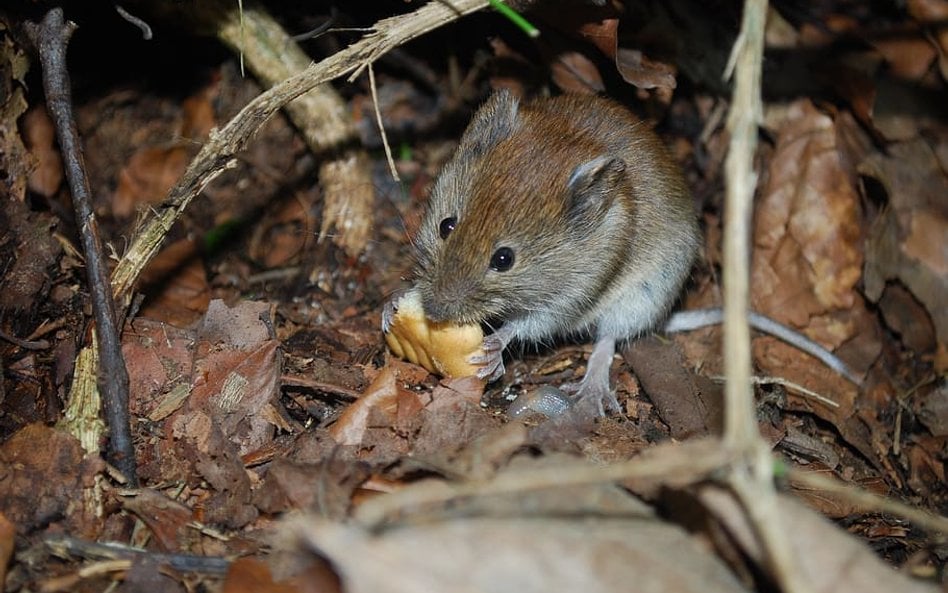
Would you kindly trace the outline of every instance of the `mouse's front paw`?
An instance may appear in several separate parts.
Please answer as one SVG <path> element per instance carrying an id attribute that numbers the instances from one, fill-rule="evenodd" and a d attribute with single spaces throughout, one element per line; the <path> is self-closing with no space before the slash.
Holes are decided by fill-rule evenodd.
<path id="1" fill-rule="evenodd" d="M 394 320 L 396 314 L 398 310 L 397 304 L 403 294 L 403 290 L 394 294 L 383 306 L 381 317 L 381 325 L 383 333 L 390 333 Z"/>
<path id="2" fill-rule="evenodd" d="M 503 361 L 503 351 L 507 343 L 492 334 L 484 338 L 482 348 L 484 354 L 475 354 L 468 358 L 468 362 L 480 367 L 475 374 L 479 378 L 485 379 L 489 382 L 499 379 L 505 373 L 505 367 Z"/>

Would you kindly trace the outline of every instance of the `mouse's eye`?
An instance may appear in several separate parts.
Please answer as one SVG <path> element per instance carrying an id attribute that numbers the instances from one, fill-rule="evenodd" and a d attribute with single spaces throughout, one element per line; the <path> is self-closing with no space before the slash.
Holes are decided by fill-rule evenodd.
<path id="1" fill-rule="evenodd" d="M 442 240 L 446 238 L 455 228 L 457 220 L 456 217 L 449 217 L 442 220 L 439 225 L 439 233 Z"/>
<path id="2" fill-rule="evenodd" d="M 512 249 L 508 247 L 501 247 L 496 250 L 492 256 L 490 262 L 490 268 L 499 272 L 510 270 L 514 263 L 514 253 Z"/>

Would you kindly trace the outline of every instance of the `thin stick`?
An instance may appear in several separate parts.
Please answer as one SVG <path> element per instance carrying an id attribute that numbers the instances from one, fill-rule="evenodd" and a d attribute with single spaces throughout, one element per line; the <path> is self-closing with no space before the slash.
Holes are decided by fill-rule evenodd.
<path id="1" fill-rule="evenodd" d="M 822 494 L 831 494 L 850 503 L 864 511 L 875 511 L 888 513 L 900 517 L 929 532 L 939 532 L 948 535 L 948 517 L 940 516 L 905 504 L 898 501 L 856 488 L 835 478 L 813 472 L 791 467 L 788 471 L 788 476 L 792 485 L 797 488 L 804 486 L 810 487 Z"/>
<path id="2" fill-rule="evenodd" d="M 753 166 L 759 123 L 762 119 L 761 78 L 765 21 L 768 8 L 767 0 L 745 0 L 740 33 L 734 45 L 727 70 L 734 73 L 735 82 L 731 108 L 727 124 L 731 137 L 725 168 L 726 190 L 724 252 L 724 341 L 726 385 L 726 402 L 724 443 L 734 452 L 735 461 L 726 480 L 741 502 L 750 517 L 775 581 L 785 593 L 802 593 L 809 590 L 796 567 L 795 557 L 784 534 L 786 527 L 781 520 L 773 478 L 773 461 L 769 448 L 757 431 L 751 377 L 750 331 L 748 319 L 749 305 L 750 236 L 756 178 Z"/>
<path id="3" fill-rule="evenodd" d="M 99 367 L 99 388 L 102 394 L 107 422 L 110 431 L 109 460 L 128 478 L 130 485 L 137 485 L 136 467 L 129 420 L 128 403 L 129 381 L 122 352 L 113 300 L 97 222 L 91 203 L 91 192 L 84 165 L 82 151 L 71 107 L 71 92 L 66 64 L 66 47 L 76 27 L 74 23 L 64 23 L 62 8 L 54 8 L 47 13 L 40 25 L 27 22 L 26 31 L 38 51 L 43 70 L 43 83 L 47 101 L 47 108 L 54 121 L 72 197 L 86 262 L 87 276 L 96 326 L 96 331 L 101 363 Z"/>
<path id="4" fill-rule="evenodd" d="M 374 72 L 374 68 L 370 65 L 368 69 L 369 80 L 378 127 L 393 180 L 398 184 L 400 180 L 393 158 L 391 148 L 389 144 L 383 123 L 379 104 Z"/>
<path id="5" fill-rule="evenodd" d="M 731 445 L 753 442 L 757 436 L 751 381 L 750 331 L 748 322 L 750 233 L 756 176 L 753 166 L 753 156 L 756 148 L 758 124 L 762 118 L 760 99 L 760 64 L 762 49 L 763 23 L 749 18 L 759 10 L 766 14 L 766 0 L 746 0 L 741 31 L 734 45 L 728 69 L 734 68 L 735 86 L 727 127 L 731 136 L 725 167 L 726 187 L 723 278 L 724 292 L 724 330 L 723 343 L 726 383 L 725 393 L 726 401 L 724 440 Z"/>
<path id="6" fill-rule="evenodd" d="M 139 557 L 147 557 L 158 564 L 169 566 L 178 571 L 217 575 L 225 574 L 230 564 L 230 560 L 218 557 L 198 556 L 187 554 L 173 554 L 152 552 L 118 543 L 106 543 L 92 542 L 63 535 L 52 535 L 44 539 L 44 544 L 56 554 L 62 557 L 74 556 L 85 559 L 104 560 L 133 560 Z"/>

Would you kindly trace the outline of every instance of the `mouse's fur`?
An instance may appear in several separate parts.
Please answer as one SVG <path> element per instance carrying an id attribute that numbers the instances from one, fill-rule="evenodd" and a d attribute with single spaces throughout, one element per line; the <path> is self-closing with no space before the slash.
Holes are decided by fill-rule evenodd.
<path id="1" fill-rule="evenodd" d="M 565 96 L 522 103 L 503 90 L 492 96 L 473 118 L 452 160 L 444 167 L 431 192 L 425 217 L 416 237 L 416 282 L 428 318 L 466 323 L 503 321 L 510 337 L 536 342 L 554 335 L 589 331 L 599 338 L 630 339 L 651 329 L 667 314 L 691 268 L 699 243 L 699 232 L 692 202 L 678 166 L 652 131 L 621 106 L 609 100 L 590 96 Z M 507 272 L 490 269 L 491 256 L 502 246 L 514 251 L 514 264 Z M 438 229 L 442 220 L 456 217 L 455 229 L 442 240 Z"/>

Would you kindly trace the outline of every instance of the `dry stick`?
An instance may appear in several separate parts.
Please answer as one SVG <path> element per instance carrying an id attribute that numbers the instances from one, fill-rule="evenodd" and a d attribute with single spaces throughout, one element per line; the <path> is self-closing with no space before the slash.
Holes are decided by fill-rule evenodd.
<path id="1" fill-rule="evenodd" d="M 131 290 L 141 270 L 158 250 L 167 232 L 190 202 L 209 183 L 227 168 L 234 167 L 236 154 L 245 147 L 257 130 L 278 110 L 290 101 L 318 85 L 349 73 L 354 77 L 367 65 L 389 51 L 444 24 L 487 6 L 487 0 L 434 0 L 414 12 L 382 20 L 374 27 L 375 31 L 349 47 L 325 59 L 264 92 L 252 101 L 221 130 L 214 132 L 178 182 L 170 191 L 164 202 L 154 208 L 153 214 L 136 235 L 129 249 L 112 274 L 112 287 L 118 302 L 125 304 L 129 301 Z"/>
<path id="2" fill-rule="evenodd" d="M 888 513 L 909 521 L 914 525 L 933 533 L 938 532 L 948 535 L 948 517 L 940 516 L 904 503 L 857 488 L 834 477 L 830 477 L 816 472 L 790 467 L 787 474 L 792 486 L 799 490 L 804 486 L 811 488 L 822 495 L 828 494 L 856 505 L 863 512 L 874 511 Z"/>
<path id="3" fill-rule="evenodd" d="M 87 275 L 96 325 L 95 333 L 100 353 L 99 383 L 110 433 L 109 460 L 125 475 L 130 485 L 137 486 L 136 466 L 129 422 L 128 401 L 129 381 L 121 348 L 114 305 L 109 287 L 107 268 L 102 253 L 102 245 L 97 223 L 91 204 L 91 190 L 86 176 L 82 153 L 71 105 L 71 93 L 66 65 L 66 46 L 76 27 L 74 23 L 64 23 L 62 8 L 54 8 L 47 13 L 40 25 L 27 22 L 26 31 L 38 51 L 43 69 L 43 83 L 47 101 L 47 108 L 54 121 L 72 197 L 87 267 Z"/>
<path id="4" fill-rule="evenodd" d="M 354 510 L 354 520 L 368 528 L 377 528 L 397 519 L 398 514 L 472 497 L 517 494 L 554 488 L 598 484 L 628 480 L 640 485 L 660 484 L 678 487 L 710 479 L 729 463 L 728 452 L 717 439 L 694 439 L 683 443 L 663 443 L 632 459 L 604 466 L 594 465 L 585 460 L 564 462 L 556 466 L 508 471 L 493 475 L 489 481 L 472 481 L 454 484 L 439 480 L 426 480 L 388 494 L 368 499 Z"/>
<path id="5" fill-rule="evenodd" d="M 726 385 L 726 402 L 724 444 L 734 453 L 735 459 L 726 480 L 743 505 L 751 519 L 775 580 L 785 593 L 801 593 L 807 589 L 796 568 L 795 557 L 785 536 L 773 481 L 773 462 L 769 448 L 758 432 L 753 401 L 749 326 L 748 321 L 749 302 L 750 234 L 756 178 L 753 163 L 759 123 L 762 119 L 761 81 L 764 29 L 768 5 L 767 0 L 745 0 L 741 29 L 733 48 L 727 70 L 734 73 L 734 92 L 727 126 L 731 136 L 725 168 L 726 190 L 724 250 L 724 341 Z"/>
<path id="6" fill-rule="evenodd" d="M 116 543 L 102 543 L 83 540 L 63 535 L 52 535 L 44 539 L 45 546 L 61 557 L 75 557 L 94 560 L 132 560 L 136 558 L 145 557 L 158 564 L 168 566 L 177 571 L 216 575 L 225 575 L 231 561 L 225 558 L 184 554 L 159 553 Z"/>
<path id="7" fill-rule="evenodd" d="M 394 182 L 399 183 L 400 179 L 397 170 L 384 126 L 379 103 L 374 73 L 374 68 L 370 64 L 368 71 L 371 92 L 377 123 L 390 171 Z"/>

